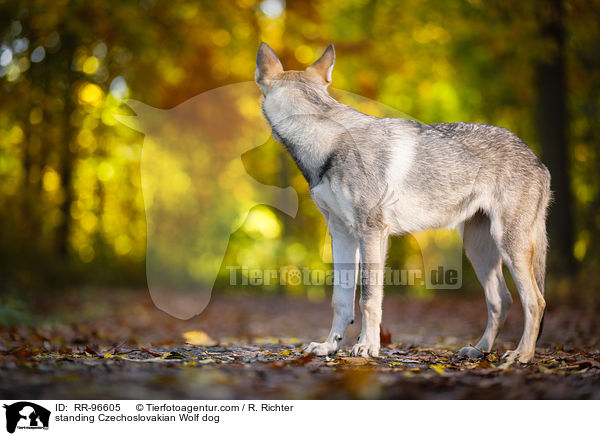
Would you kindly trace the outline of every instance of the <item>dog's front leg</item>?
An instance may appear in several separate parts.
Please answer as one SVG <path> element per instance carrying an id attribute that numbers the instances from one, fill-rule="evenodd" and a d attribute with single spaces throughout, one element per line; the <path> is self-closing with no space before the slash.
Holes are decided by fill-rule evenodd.
<path id="1" fill-rule="evenodd" d="M 351 351 L 351 355 L 366 357 L 370 356 L 377 357 L 380 349 L 380 328 L 382 313 L 384 270 L 387 242 L 389 232 L 387 228 L 383 230 L 371 230 L 361 235 L 359 243 L 361 266 L 361 289 L 360 306 L 362 317 L 362 328 L 358 342 Z"/>
<path id="2" fill-rule="evenodd" d="M 306 348 L 304 352 L 320 355 L 334 354 L 338 351 L 347 327 L 354 319 L 354 311 L 356 283 L 358 267 L 358 240 L 342 227 L 330 224 L 330 232 L 332 240 L 332 250 L 334 266 L 334 282 L 332 303 L 333 309 L 333 321 L 331 330 L 326 341 L 322 343 L 313 342 Z"/>

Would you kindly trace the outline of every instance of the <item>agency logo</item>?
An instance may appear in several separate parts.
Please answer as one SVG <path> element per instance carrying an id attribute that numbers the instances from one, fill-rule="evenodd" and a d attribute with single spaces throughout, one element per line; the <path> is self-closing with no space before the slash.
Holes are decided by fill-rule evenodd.
<path id="1" fill-rule="evenodd" d="M 45 408 L 34 403 L 22 401 L 23 402 L 17 402 L 10 405 L 2 405 L 6 410 L 6 428 L 9 433 L 14 433 L 16 429 L 48 429 L 49 421 L 51 412 Z"/>

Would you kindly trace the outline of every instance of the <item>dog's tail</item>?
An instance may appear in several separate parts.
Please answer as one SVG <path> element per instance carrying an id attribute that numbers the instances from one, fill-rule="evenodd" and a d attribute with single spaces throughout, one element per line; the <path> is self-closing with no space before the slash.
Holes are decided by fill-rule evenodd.
<path id="1" fill-rule="evenodd" d="M 536 218 L 533 229 L 533 233 L 534 241 L 532 261 L 533 273 L 537 286 L 543 297 L 545 294 L 546 261 L 548 248 L 548 239 L 546 231 L 546 220 L 548 207 L 551 200 L 550 179 L 550 172 L 544 167 L 544 185 L 541 194 Z M 543 328 L 545 312 L 541 320 L 538 336 L 536 340 L 541 336 Z"/>
<path id="2" fill-rule="evenodd" d="M 537 214 L 533 228 L 533 235 L 534 241 L 532 265 L 536 283 L 541 294 L 545 296 L 545 286 L 546 262 L 548 247 L 548 239 L 546 231 L 546 220 L 548 207 L 551 200 L 550 181 L 550 174 L 546 168 L 544 168 L 544 184 L 538 204 Z"/>
<path id="3" fill-rule="evenodd" d="M 543 297 L 545 294 L 545 286 L 546 264 L 546 258 L 548 245 L 547 238 L 544 233 L 542 241 L 538 240 L 538 242 L 535 247 L 533 251 L 533 257 L 532 261 L 533 265 L 533 272 L 536 283 L 539 290 Z"/>
<path id="4" fill-rule="evenodd" d="M 544 235 L 542 243 L 538 242 L 533 252 L 533 272 L 536 283 L 540 292 L 544 297 L 545 291 L 545 272 L 546 268 L 547 238 L 544 231 Z M 538 335 L 535 341 L 539 340 L 543 330 L 545 312 L 543 312 L 541 320 Z"/>

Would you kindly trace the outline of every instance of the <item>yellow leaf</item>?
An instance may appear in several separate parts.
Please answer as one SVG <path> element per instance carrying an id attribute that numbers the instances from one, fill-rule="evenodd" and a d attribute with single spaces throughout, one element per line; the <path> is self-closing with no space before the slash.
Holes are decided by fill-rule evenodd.
<path id="1" fill-rule="evenodd" d="M 254 343 L 257 345 L 262 345 L 277 344 L 279 343 L 279 339 L 274 337 L 257 337 L 255 338 L 254 339 Z"/>
<path id="2" fill-rule="evenodd" d="M 207 346 L 212 346 L 217 345 L 218 342 L 213 339 L 209 336 L 203 331 L 193 330 L 195 331 L 188 331 L 183 333 L 183 338 L 184 336 L 186 342 L 192 345 Z"/>
<path id="3" fill-rule="evenodd" d="M 434 370 L 436 373 L 440 374 L 444 374 L 445 372 L 443 368 L 443 366 L 439 365 L 433 365 L 429 367 Z"/>

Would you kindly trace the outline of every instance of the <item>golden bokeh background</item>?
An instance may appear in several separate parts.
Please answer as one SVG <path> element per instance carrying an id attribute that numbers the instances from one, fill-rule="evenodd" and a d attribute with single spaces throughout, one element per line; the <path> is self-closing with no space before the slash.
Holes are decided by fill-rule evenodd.
<path id="1" fill-rule="evenodd" d="M 163 132 L 146 135 L 120 122 L 117 117 L 135 114 L 122 100 L 132 98 L 163 114 L 175 112 L 193 98 L 221 87 L 253 80 L 257 47 L 262 40 L 270 43 L 288 69 L 303 69 L 314 61 L 329 43 L 334 42 L 337 56 L 332 87 L 363 97 L 353 101 L 359 110 L 381 116 L 386 106 L 424 122 L 484 122 L 509 128 L 528 143 L 552 170 L 555 196 L 550 228 L 552 274 L 557 277 L 548 292 L 565 293 L 576 274 L 593 271 L 600 258 L 600 111 L 600 4 L 596 1 L 498 1 L 462 0 L 453 2 L 361 0 L 341 1 L 240 0 L 228 2 L 139 0 L 95 2 L 76 1 L 18 0 L 0 4 L 0 288 L 10 290 L 26 288 L 38 290 L 75 284 L 134 286 L 146 285 L 147 224 L 146 210 L 156 201 L 184 202 L 192 192 L 200 205 L 222 204 L 224 219 L 211 225 L 238 228 L 229 242 L 224 260 L 212 254 L 211 242 L 206 237 L 186 265 L 192 276 L 199 265 L 211 265 L 220 270 L 216 288 L 229 288 L 227 265 L 243 265 L 253 268 L 305 267 L 324 268 L 328 260 L 325 222 L 310 200 L 307 184 L 280 145 L 262 135 L 264 124 L 256 96 L 238 96 L 237 107 L 245 122 L 260 127 L 216 146 L 195 136 L 193 110 L 180 118 L 189 131 L 185 134 L 163 119 L 152 127 Z M 271 206 L 256 206 L 248 200 L 256 191 L 246 174 L 261 184 L 295 188 L 299 195 L 299 214 L 294 218 Z M 430 241 L 446 248 L 450 237 L 433 232 L 424 239 L 405 237 L 391 243 L 390 267 L 421 268 L 420 249 Z M 182 139 L 187 135 L 199 144 L 190 160 L 197 166 L 194 175 L 169 153 L 168 138 Z M 263 288 L 322 299 L 328 287 L 274 285 Z M 143 178 L 142 150 L 155 156 L 151 174 Z M 204 172 L 207 189 L 194 177 Z M 210 162 L 216 155 L 224 165 Z"/>

